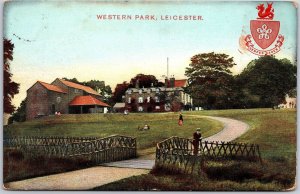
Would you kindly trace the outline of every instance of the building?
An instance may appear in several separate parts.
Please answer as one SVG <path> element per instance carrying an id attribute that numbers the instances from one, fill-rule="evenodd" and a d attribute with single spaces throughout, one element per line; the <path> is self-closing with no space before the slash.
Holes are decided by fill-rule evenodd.
<path id="1" fill-rule="evenodd" d="M 40 81 L 38 81 L 32 86 L 27 90 L 26 111 L 26 119 L 28 120 L 42 116 L 53 115 L 56 113 L 65 114 L 71 114 L 94 113 L 105 112 L 105 110 L 109 105 L 101 101 L 101 95 L 90 87 L 57 78 L 50 84 Z"/>
<path id="2" fill-rule="evenodd" d="M 113 107 L 113 112 L 122 113 L 125 111 L 125 103 L 116 103 Z"/>
<path id="3" fill-rule="evenodd" d="M 280 108 L 296 108 L 297 103 L 297 99 L 295 98 L 289 97 L 289 95 L 286 95 L 285 100 L 285 102 L 277 106 Z"/>
<path id="4" fill-rule="evenodd" d="M 165 79 L 165 87 L 160 87 L 140 88 L 136 87 L 127 89 L 125 93 L 125 108 L 132 112 L 160 112 L 179 111 L 183 109 L 190 110 L 193 104 L 192 99 L 189 94 L 185 93 L 183 88 L 187 86 L 187 80 L 175 80 L 175 78 Z"/>

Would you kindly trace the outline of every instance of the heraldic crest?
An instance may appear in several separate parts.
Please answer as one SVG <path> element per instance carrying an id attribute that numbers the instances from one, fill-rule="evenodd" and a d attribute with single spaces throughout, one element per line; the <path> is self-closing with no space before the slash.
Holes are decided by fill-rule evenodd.
<path id="1" fill-rule="evenodd" d="M 245 37 L 246 45 L 248 50 L 254 54 L 261 56 L 268 55 L 272 55 L 280 51 L 280 47 L 281 47 L 284 41 L 284 37 L 280 33 L 279 35 L 280 25 L 280 21 L 275 21 L 273 20 L 274 16 L 274 8 L 272 7 L 273 3 L 267 3 L 267 7 L 265 8 L 264 4 L 259 4 L 256 8 L 258 11 L 258 18 L 255 20 L 251 20 L 250 23 L 251 36 L 250 34 Z M 268 48 L 272 45 L 273 45 L 272 48 Z"/>

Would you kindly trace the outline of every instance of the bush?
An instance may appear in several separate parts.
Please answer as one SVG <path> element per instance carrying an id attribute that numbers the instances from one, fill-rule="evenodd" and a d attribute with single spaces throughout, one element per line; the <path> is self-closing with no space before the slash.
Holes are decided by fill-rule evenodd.
<path id="1" fill-rule="evenodd" d="M 242 182 L 246 180 L 247 179 L 258 179 L 262 177 L 263 173 L 262 168 L 261 168 L 259 163 L 254 164 L 250 164 L 246 162 L 242 163 L 236 163 L 227 165 L 215 166 L 205 166 L 203 170 L 207 175 L 208 178 L 215 180 L 229 180 L 238 182 Z"/>

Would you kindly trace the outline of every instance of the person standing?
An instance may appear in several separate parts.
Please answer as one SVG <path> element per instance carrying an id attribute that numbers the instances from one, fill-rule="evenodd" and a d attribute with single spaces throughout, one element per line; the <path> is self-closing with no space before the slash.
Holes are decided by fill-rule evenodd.
<path id="1" fill-rule="evenodd" d="M 193 152 L 195 156 L 196 155 L 198 154 L 199 145 L 201 142 L 202 136 L 201 138 L 200 128 L 198 128 L 197 127 L 196 132 L 193 133 L 193 144 L 194 148 Z"/>
<path id="2" fill-rule="evenodd" d="M 182 126 L 183 124 L 183 118 L 182 113 L 180 113 L 178 123 L 178 125 Z"/>

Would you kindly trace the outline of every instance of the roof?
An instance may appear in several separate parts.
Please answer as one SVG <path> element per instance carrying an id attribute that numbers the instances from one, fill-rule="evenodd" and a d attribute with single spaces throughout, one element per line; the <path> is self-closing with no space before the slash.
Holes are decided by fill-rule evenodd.
<path id="1" fill-rule="evenodd" d="M 87 96 L 78 96 L 74 97 L 74 99 L 68 104 L 71 106 L 89 105 L 97 105 L 105 107 L 110 107 L 109 105 L 89 95 Z"/>
<path id="2" fill-rule="evenodd" d="M 159 91 L 164 91 L 169 92 L 176 91 L 180 91 L 184 90 L 181 88 L 177 88 L 179 87 L 174 88 L 158 87 L 153 87 L 149 88 L 128 88 L 126 91 L 126 93 L 132 92 L 133 93 L 138 93 L 140 90 L 145 93 L 149 91 L 150 89 L 150 92 L 156 92 L 157 89 L 159 89 Z"/>
<path id="3" fill-rule="evenodd" d="M 65 79 L 59 79 L 62 83 L 69 87 L 70 87 L 82 90 L 90 94 L 92 94 L 100 96 L 101 95 L 90 87 L 79 84 L 64 80 Z"/>
<path id="4" fill-rule="evenodd" d="M 43 86 L 48 90 L 61 93 L 68 93 L 66 91 L 61 88 L 57 86 L 46 83 L 41 81 L 36 81 L 39 83 Z"/>
<path id="5" fill-rule="evenodd" d="M 115 108 L 124 108 L 125 107 L 125 103 L 117 103 L 112 107 Z"/>
<path id="6" fill-rule="evenodd" d="M 181 80 L 175 80 L 174 87 L 185 87 L 185 86 L 187 82 L 187 80 L 185 79 Z"/>

